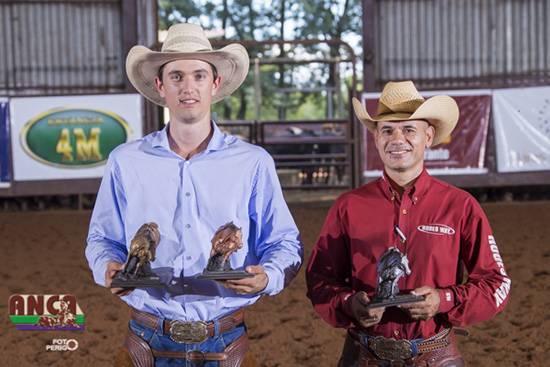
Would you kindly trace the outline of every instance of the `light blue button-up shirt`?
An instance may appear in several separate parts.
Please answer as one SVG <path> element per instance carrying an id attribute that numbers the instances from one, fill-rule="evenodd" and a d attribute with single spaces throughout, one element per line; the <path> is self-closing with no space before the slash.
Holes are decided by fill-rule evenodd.
<path id="1" fill-rule="evenodd" d="M 122 299 L 132 307 L 170 319 L 210 321 L 253 303 L 263 294 L 273 295 L 281 291 L 296 274 L 302 262 L 303 251 L 298 231 L 283 197 L 273 160 L 265 150 L 224 133 L 212 122 L 214 132 L 206 149 L 186 160 L 172 151 L 169 146 L 167 128 L 116 148 L 110 155 L 92 215 L 87 241 L 86 254 L 95 282 L 104 286 L 107 261 L 125 262 L 132 237 L 143 223 L 154 222 L 158 224 L 161 238 L 152 267 L 169 285 L 165 288 L 136 289 Z M 262 264 L 268 276 L 268 286 L 258 295 L 240 295 L 210 280 L 200 280 L 196 278 L 206 267 L 211 251 L 211 240 L 216 230 L 224 224 L 231 221 L 242 229 L 243 247 L 231 255 L 230 262 L 233 269 L 241 269 L 248 265 Z"/>

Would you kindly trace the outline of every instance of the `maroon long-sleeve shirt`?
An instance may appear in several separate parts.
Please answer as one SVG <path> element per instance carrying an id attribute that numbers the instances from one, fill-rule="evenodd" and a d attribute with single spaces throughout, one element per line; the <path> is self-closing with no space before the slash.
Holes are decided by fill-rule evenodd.
<path id="1" fill-rule="evenodd" d="M 413 185 L 399 197 L 386 176 L 343 195 L 335 203 L 329 212 L 319 238 L 311 256 L 306 273 L 309 297 L 319 315 L 332 326 L 348 328 L 354 326 L 354 320 L 351 315 L 351 295 L 359 291 L 365 291 L 371 299 L 375 294 L 377 283 L 376 265 L 383 253 L 391 246 L 396 246 L 408 256 L 411 274 L 400 279 L 398 284 L 401 294 L 422 286 L 429 286 L 439 290 L 440 301 L 439 312 L 434 318 L 427 321 L 413 321 L 405 311 L 395 307 L 386 308 L 381 322 L 366 331 L 370 334 L 401 339 L 427 338 L 448 326 L 466 326 L 489 319 L 502 310 L 508 301 L 511 281 L 506 272 L 488 221 L 477 201 L 468 193 L 432 177 L 424 170 Z M 393 229 L 396 224 L 408 240 L 403 244 Z M 467 281 L 462 282 L 462 263 L 468 275 Z"/>

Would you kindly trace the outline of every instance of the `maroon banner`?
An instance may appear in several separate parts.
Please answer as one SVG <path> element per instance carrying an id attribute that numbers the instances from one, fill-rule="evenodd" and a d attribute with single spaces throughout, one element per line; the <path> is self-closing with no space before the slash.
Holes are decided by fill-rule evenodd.
<path id="1" fill-rule="evenodd" d="M 425 165 L 431 174 L 439 175 L 448 174 L 478 174 L 487 172 L 485 165 L 485 155 L 487 140 L 487 136 L 491 107 L 491 95 L 465 95 L 461 94 L 455 95 L 450 94 L 456 101 L 459 107 L 460 115 L 457 126 L 449 137 L 444 142 L 425 152 Z M 364 127 L 362 139 L 365 154 L 363 162 L 363 175 L 366 177 L 379 176 L 383 169 L 383 165 L 375 146 L 372 134 Z M 370 94 L 363 97 L 363 101 L 366 105 L 368 111 L 371 116 L 376 114 L 378 99 Z"/>

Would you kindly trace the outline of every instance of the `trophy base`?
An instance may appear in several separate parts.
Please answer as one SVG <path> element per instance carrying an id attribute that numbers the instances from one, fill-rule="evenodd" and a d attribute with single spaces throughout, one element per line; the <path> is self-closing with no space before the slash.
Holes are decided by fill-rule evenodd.
<path id="1" fill-rule="evenodd" d="M 198 279 L 217 280 L 237 280 L 255 276 L 254 275 L 245 271 L 237 270 L 229 270 L 227 271 L 205 271 L 200 275 L 197 276 Z"/>
<path id="2" fill-rule="evenodd" d="M 404 294 L 402 295 L 397 295 L 392 298 L 386 299 L 378 299 L 374 298 L 371 303 L 370 301 L 366 306 L 365 304 L 366 308 L 372 308 L 387 307 L 399 305 L 404 304 L 419 302 L 425 300 L 425 296 L 421 296 L 409 294 Z"/>
<path id="3" fill-rule="evenodd" d="M 110 288 L 142 288 L 163 287 L 166 285 L 160 281 L 160 277 L 156 276 L 150 276 L 135 278 L 129 278 L 122 275 L 116 275 L 111 284 Z"/>

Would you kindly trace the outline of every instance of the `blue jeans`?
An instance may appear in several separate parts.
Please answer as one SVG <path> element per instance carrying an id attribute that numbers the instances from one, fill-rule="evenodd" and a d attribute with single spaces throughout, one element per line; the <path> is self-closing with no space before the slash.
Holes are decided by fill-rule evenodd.
<path id="1" fill-rule="evenodd" d="M 238 326 L 222 334 L 217 333 L 212 337 L 210 337 L 201 343 L 189 344 L 178 343 L 172 340 L 169 335 L 163 333 L 162 327 L 158 326 L 154 330 L 137 323 L 131 319 L 129 324 L 132 331 L 144 340 L 150 345 L 151 349 L 164 351 L 185 352 L 196 351 L 205 352 L 213 352 L 217 353 L 222 352 L 234 341 L 247 331 L 244 324 Z M 215 361 L 202 361 L 194 362 L 183 359 L 163 358 L 155 358 L 155 367 L 174 366 L 197 367 L 218 367 L 219 362 Z"/>

